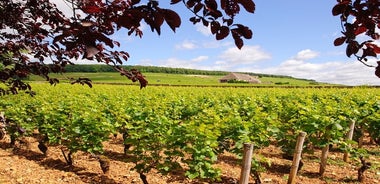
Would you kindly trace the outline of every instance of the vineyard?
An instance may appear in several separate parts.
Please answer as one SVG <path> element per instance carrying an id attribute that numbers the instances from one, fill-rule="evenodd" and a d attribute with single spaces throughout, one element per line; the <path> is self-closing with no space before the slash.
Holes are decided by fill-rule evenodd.
<path id="1" fill-rule="evenodd" d="M 320 151 L 327 159 L 329 150 L 333 150 L 342 156 L 345 152 L 351 159 L 344 164 L 357 166 L 359 174 L 351 182 L 358 181 L 372 183 L 380 180 L 380 169 L 378 145 L 380 145 L 380 100 L 379 89 L 371 88 L 330 89 L 322 88 L 297 88 L 291 89 L 265 88 L 169 87 L 149 87 L 140 91 L 137 86 L 95 85 L 92 89 L 85 86 L 63 84 L 55 87 L 35 83 L 32 88 L 38 93 L 34 97 L 24 94 L 3 96 L 0 102 L 0 112 L 4 113 L 1 138 L 9 140 L 9 146 L 17 148 L 25 138 L 33 138 L 38 142 L 37 147 L 45 155 L 53 149 L 70 166 L 75 165 L 77 152 L 88 154 L 90 158 L 98 160 L 103 173 L 107 174 L 112 166 L 108 152 L 104 145 L 118 138 L 122 139 L 119 143 L 123 148 L 124 161 L 132 164 L 133 172 L 138 173 L 141 182 L 147 184 L 152 170 L 164 175 L 178 173 L 192 181 L 219 182 L 223 181 L 223 171 L 216 166 L 219 156 L 227 154 L 241 159 L 243 143 L 252 143 L 254 147 L 254 156 L 252 162 L 252 181 L 263 182 L 259 175 L 266 173 L 271 164 L 261 151 L 270 147 L 280 148 L 282 158 L 292 159 L 298 134 L 303 131 L 307 134 L 302 153 L 316 156 L 315 162 L 320 163 L 321 167 L 317 173 L 318 177 L 324 177 L 326 169 Z M 348 139 L 347 135 L 351 126 L 355 126 L 353 140 Z M 363 146 L 364 139 L 376 148 L 370 150 Z M 301 160 L 300 171 L 310 163 Z"/>

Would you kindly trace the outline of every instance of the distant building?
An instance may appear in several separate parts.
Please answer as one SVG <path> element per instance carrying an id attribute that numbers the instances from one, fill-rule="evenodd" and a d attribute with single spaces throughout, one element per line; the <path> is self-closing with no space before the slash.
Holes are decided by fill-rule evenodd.
<path id="1" fill-rule="evenodd" d="M 225 76 L 218 80 L 222 83 L 225 83 L 233 81 L 242 82 L 254 83 L 258 84 L 261 83 L 257 76 L 253 76 L 245 74 L 237 73 L 229 73 L 229 74 Z"/>

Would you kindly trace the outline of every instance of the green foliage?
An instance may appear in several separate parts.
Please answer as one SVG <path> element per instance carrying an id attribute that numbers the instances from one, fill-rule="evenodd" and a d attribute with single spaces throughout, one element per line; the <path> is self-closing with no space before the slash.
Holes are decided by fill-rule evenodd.
<path id="1" fill-rule="evenodd" d="M 362 156 L 361 152 L 353 147 L 355 141 L 349 142 L 344 140 L 350 121 L 356 121 L 358 128 L 368 131 L 373 138 L 378 137 L 379 107 L 379 99 L 371 98 L 377 94 L 376 89 L 290 89 L 212 88 L 176 87 L 151 87 L 141 90 L 134 86 L 95 85 L 92 89 L 82 86 L 73 86 L 66 84 L 60 84 L 59 88 L 35 83 L 34 88 L 39 94 L 32 98 L 24 94 L 13 96 L 5 96 L 0 103 L 0 112 L 4 112 L 11 125 L 6 130 L 16 139 L 21 136 L 31 135 L 37 130 L 40 141 L 65 147 L 72 153 L 80 150 L 91 153 L 103 153 L 102 143 L 115 133 L 123 134 L 128 161 L 135 163 L 134 169 L 140 173 L 146 173 L 155 168 L 163 174 L 182 169 L 188 178 L 200 178 L 219 179 L 221 171 L 214 165 L 219 155 L 225 151 L 241 156 L 243 144 L 248 142 L 254 144 L 256 150 L 269 145 L 270 140 L 276 140 L 285 153 L 292 154 L 298 132 L 303 131 L 307 132 L 306 145 L 321 147 L 334 143 L 354 155 Z M 262 171 L 263 167 L 259 163 L 264 159 L 259 156 L 252 161 L 255 171 Z"/>
<path id="2" fill-rule="evenodd" d="M 291 83 L 287 82 L 276 82 L 273 84 L 280 85 L 289 85 Z"/>

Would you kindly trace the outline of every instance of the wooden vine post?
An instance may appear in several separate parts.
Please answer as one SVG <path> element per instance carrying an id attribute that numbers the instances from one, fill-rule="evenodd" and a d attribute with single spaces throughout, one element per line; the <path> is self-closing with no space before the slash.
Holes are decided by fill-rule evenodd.
<path id="1" fill-rule="evenodd" d="M 249 143 L 245 143 L 243 149 L 244 147 L 243 154 L 243 163 L 242 163 L 240 179 L 239 184 L 248 184 L 249 180 L 250 172 L 251 168 L 251 164 L 253 148 L 253 144 Z"/>
<path id="2" fill-rule="evenodd" d="M 298 136 L 297 141 L 296 147 L 294 152 L 292 165 L 289 176 L 288 180 L 288 184 L 294 184 L 295 182 L 295 178 L 297 174 L 298 169 L 300 160 L 301 160 L 301 157 L 303 146 L 304 141 L 306 136 L 306 132 L 300 132 Z"/>
<path id="3" fill-rule="evenodd" d="M 323 175 L 326 169 L 327 162 L 329 150 L 329 145 L 327 145 L 322 149 L 321 160 L 319 171 L 320 176 L 324 176 Z"/>
<path id="4" fill-rule="evenodd" d="M 352 140 L 355 126 L 355 122 L 356 121 L 352 120 L 349 127 L 350 128 L 348 133 L 347 134 L 346 140 Z M 344 162 L 348 162 L 349 160 L 349 153 L 346 151 L 344 154 L 343 158 Z"/>

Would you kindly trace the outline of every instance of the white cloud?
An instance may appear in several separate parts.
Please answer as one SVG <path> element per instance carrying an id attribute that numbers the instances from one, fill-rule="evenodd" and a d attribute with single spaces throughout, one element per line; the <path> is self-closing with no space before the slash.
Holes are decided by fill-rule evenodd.
<path id="1" fill-rule="evenodd" d="M 176 45 L 175 48 L 181 50 L 190 50 L 194 49 L 198 47 L 196 43 L 194 42 L 196 41 L 192 41 L 186 40 L 181 43 Z"/>
<path id="2" fill-rule="evenodd" d="M 164 60 L 146 60 L 140 64 L 148 65 L 185 68 L 207 70 L 234 71 L 249 72 L 290 76 L 298 78 L 311 79 L 321 82 L 336 84 L 355 85 L 380 85 L 380 79 L 374 75 L 375 68 L 366 67 L 361 63 L 355 60 L 355 58 L 349 59 L 344 56 L 342 60 L 328 60 L 332 57 L 336 58 L 337 53 L 321 53 L 308 49 L 301 50 L 292 57 L 278 64 L 274 62 L 269 63 L 275 66 L 268 67 L 269 62 L 265 63 L 266 67 L 260 67 L 260 61 L 267 60 L 271 58 L 270 54 L 257 45 L 246 45 L 240 50 L 231 44 L 228 48 L 224 46 L 226 49 L 220 53 L 215 58 L 211 55 L 202 55 L 191 58 L 180 59 L 178 58 L 171 58 Z M 180 48 L 194 48 L 196 45 L 199 48 L 205 48 L 203 43 L 188 40 L 183 42 Z M 327 59 L 322 64 L 308 61 L 315 58 L 318 57 L 320 61 L 322 57 Z M 367 63 L 372 65 L 377 66 L 375 58 Z M 222 42 L 211 42 L 209 43 L 214 43 L 224 44 Z M 213 46 L 218 47 L 218 45 L 216 44 Z"/>
<path id="3" fill-rule="evenodd" d="M 214 49 L 223 47 L 227 47 L 232 45 L 232 43 L 230 42 L 224 41 L 226 42 L 221 41 L 211 40 L 204 41 L 188 40 L 184 40 L 183 42 L 175 45 L 175 49 L 180 50 L 190 50 L 202 48 L 205 49 Z"/>
<path id="4" fill-rule="evenodd" d="M 298 60 L 288 60 L 280 64 L 281 71 L 293 71 L 295 70 L 300 71 L 311 72 L 316 71 L 322 68 L 321 67 L 321 66 L 317 64 L 309 63 L 305 63 L 304 61 Z"/>
<path id="5" fill-rule="evenodd" d="M 361 63 L 357 61 L 336 61 L 316 64 L 308 62 L 302 61 L 292 60 L 288 60 L 275 67 L 268 68 L 262 69 L 251 69 L 251 71 L 261 73 L 271 74 L 286 75 L 298 78 L 311 79 L 315 80 L 319 82 L 324 82 L 336 84 L 355 85 L 380 85 L 380 78 L 377 78 L 374 74 L 375 68 L 371 67 L 366 67 Z"/>
<path id="6" fill-rule="evenodd" d="M 202 44 L 202 48 L 207 48 L 207 49 L 211 48 L 215 48 L 228 47 L 233 45 L 234 46 L 232 42 L 224 41 L 218 40 L 220 41 L 214 40 L 210 40 L 212 41 L 207 41 L 202 43 L 201 46 Z"/>
<path id="7" fill-rule="evenodd" d="M 374 67 L 368 67 L 359 62 L 354 59 L 349 59 L 352 61 L 333 61 L 321 63 L 312 63 L 305 60 L 311 59 L 318 56 L 317 52 L 312 51 L 307 49 L 299 52 L 295 56 L 290 59 L 284 61 L 278 65 L 265 68 L 261 68 L 257 66 L 250 66 L 237 68 L 233 71 L 246 72 L 250 72 L 268 74 L 280 75 L 284 75 L 291 76 L 296 78 L 311 79 L 321 82 L 336 84 L 353 85 L 351 86 L 360 85 L 380 85 L 380 78 L 374 75 L 375 69 Z M 371 59 L 366 63 L 370 65 L 377 66 L 375 59 Z"/>
<path id="8" fill-rule="evenodd" d="M 208 36 L 212 35 L 210 29 L 209 25 L 208 27 L 206 27 L 201 23 L 199 23 L 195 25 L 196 31 L 197 31 L 206 36 Z"/>
<path id="9" fill-rule="evenodd" d="M 260 46 L 255 46 L 245 45 L 240 51 L 237 47 L 232 47 L 224 51 L 220 56 L 221 59 L 225 60 L 230 63 L 235 64 L 250 64 L 255 63 L 259 61 L 266 60 L 271 58 L 271 55 L 260 48 Z"/>
<path id="10" fill-rule="evenodd" d="M 71 60 L 71 62 L 73 62 L 75 64 L 92 64 L 92 65 L 94 64 L 98 64 L 102 65 L 106 63 L 101 63 L 95 60 L 81 59 L 77 59 L 79 60 Z"/>
<path id="11" fill-rule="evenodd" d="M 318 52 L 310 50 L 311 49 L 307 49 L 303 50 L 297 53 L 297 54 L 294 58 L 294 59 L 299 60 L 305 60 L 312 59 L 318 56 L 319 55 Z"/>
<path id="12" fill-rule="evenodd" d="M 215 64 L 218 65 L 225 65 L 229 62 L 223 61 L 216 61 Z"/>
<path id="13" fill-rule="evenodd" d="M 150 66 L 157 66 L 156 63 L 152 62 L 154 61 L 150 59 L 143 59 L 142 61 L 141 59 L 137 65 Z"/>
<path id="14" fill-rule="evenodd" d="M 196 62 L 201 62 L 206 60 L 210 57 L 206 56 L 199 56 L 197 57 L 192 59 L 191 61 Z"/>
<path id="15" fill-rule="evenodd" d="M 169 58 L 165 60 L 158 61 L 155 63 L 150 65 L 159 66 L 167 67 L 180 68 L 197 69 L 198 69 L 201 67 L 196 64 L 199 63 L 199 62 L 208 58 L 207 56 L 201 56 L 188 60 L 181 59 L 175 58 Z"/>
<path id="16" fill-rule="evenodd" d="M 209 57 L 207 56 L 199 56 L 197 57 L 188 59 L 170 58 L 163 60 L 143 60 L 139 62 L 139 65 L 152 66 L 172 67 L 173 68 L 182 68 L 195 69 L 204 70 L 225 71 L 231 71 L 231 66 L 228 62 L 222 61 L 217 61 L 213 63 L 207 62 L 205 61 L 209 59 Z"/>
<path id="17" fill-rule="evenodd" d="M 73 12 L 71 4 L 69 2 L 62 0 L 52 0 L 51 2 L 55 4 L 56 4 L 57 8 L 58 9 L 63 12 L 63 14 L 67 17 L 71 17 L 73 16 Z M 80 12 L 75 12 L 78 13 Z M 81 11 L 80 14 L 82 13 Z"/>

